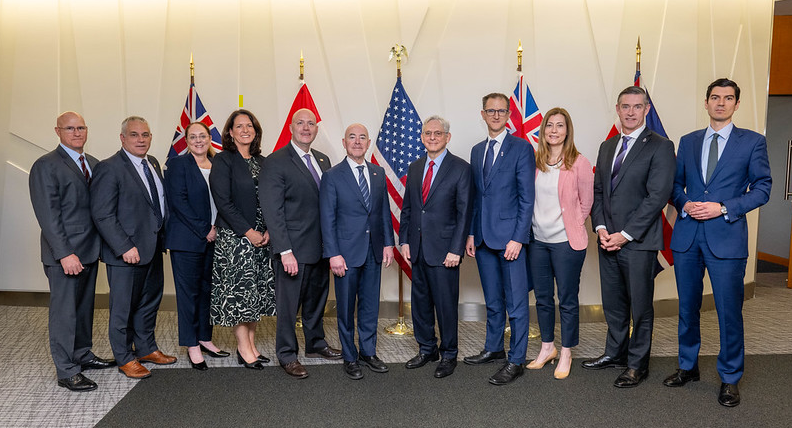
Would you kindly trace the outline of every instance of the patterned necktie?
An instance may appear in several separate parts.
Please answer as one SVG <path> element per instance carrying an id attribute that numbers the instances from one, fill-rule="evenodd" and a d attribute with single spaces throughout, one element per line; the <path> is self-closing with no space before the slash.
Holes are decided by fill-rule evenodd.
<path id="1" fill-rule="evenodd" d="M 708 156 L 708 160 L 706 172 L 705 183 L 709 183 L 712 175 L 717 165 L 718 159 L 718 144 L 719 134 L 715 133 L 712 137 Z"/>
<path id="2" fill-rule="evenodd" d="M 83 155 L 80 155 L 78 159 L 79 159 L 82 171 L 84 175 L 86 182 L 90 182 L 90 175 L 87 168 L 85 164 L 84 157 Z"/>
<path id="3" fill-rule="evenodd" d="M 306 153 L 303 157 L 305 158 L 307 165 L 309 171 L 313 177 L 318 188 L 320 185 L 320 178 L 311 161 L 311 155 Z"/>
<path id="4" fill-rule="evenodd" d="M 489 141 L 487 150 L 485 156 L 483 170 L 483 176 L 486 181 L 491 171 L 493 163 L 494 153 L 494 146 L 497 140 L 493 139 Z"/>
<path id="5" fill-rule="evenodd" d="M 359 187 L 363 197 L 367 210 L 370 210 L 370 194 L 366 178 L 364 174 L 364 166 L 361 165 L 357 167 L 359 173 L 358 176 L 358 181 Z"/>
<path id="6" fill-rule="evenodd" d="M 631 137 L 627 136 L 624 136 L 622 142 L 620 150 L 616 157 L 613 167 L 611 177 L 611 190 L 615 185 L 615 183 L 628 147 L 628 143 Z"/>
<path id="7" fill-rule="evenodd" d="M 429 167 L 423 181 L 422 186 L 422 200 L 425 205 L 430 189 L 433 175 L 433 169 L 435 164 L 433 160 L 429 162 Z"/>
<path id="8" fill-rule="evenodd" d="M 150 191 L 150 195 L 152 199 L 152 203 L 155 211 L 159 226 L 161 226 L 163 218 L 162 217 L 162 210 L 161 206 L 157 187 L 152 173 L 145 158 L 141 162 L 143 168 L 144 174 L 148 182 Z"/>

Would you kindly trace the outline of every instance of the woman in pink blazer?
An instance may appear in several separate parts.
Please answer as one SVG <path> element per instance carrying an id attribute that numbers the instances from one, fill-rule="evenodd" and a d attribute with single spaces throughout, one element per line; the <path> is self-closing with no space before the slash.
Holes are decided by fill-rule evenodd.
<path id="1" fill-rule="evenodd" d="M 554 285 L 557 285 L 561 327 L 562 345 L 559 361 L 554 374 L 555 379 L 563 379 L 568 376 L 571 364 L 571 348 L 577 345 L 579 340 L 579 311 L 578 298 L 580 275 L 588 244 L 588 234 L 584 223 L 590 212 L 593 201 L 593 184 L 594 176 L 590 162 L 575 148 L 571 117 L 565 109 L 556 107 L 545 113 L 541 126 L 536 157 L 535 199 L 532 230 L 533 238 L 530 243 L 528 257 L 534 288 L 542 345 L 539 355 L 527 365 L 527 369 L 541 369 L 549 361 L 555 360 L 559 355 L 554 343 L 555 312 Z"/>

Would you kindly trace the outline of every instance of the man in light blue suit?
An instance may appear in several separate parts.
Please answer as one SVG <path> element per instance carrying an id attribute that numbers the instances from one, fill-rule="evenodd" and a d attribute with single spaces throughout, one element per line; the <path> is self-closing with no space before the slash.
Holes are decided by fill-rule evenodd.
<path id="1" fill-rule="evenodd" d="M 343 368 L 346 375 L 355 380 L 363 378 L 361 365 L 369 367 L 374 372 L 383 373 L 388 371 L 388 367 L 376 355 L 376 334 L 379 308 L 381 265 L 389 266 L 393 260 L 394 235 L 387 193 L 384 168 L 365 161 L 365 156 L 370 144 L 368 130 L 362 124 L 353 124 L 347 128 L 342 142 L 347 154 L 346 159 L 324 173 L 320 190 L 320 213 L 323 247 L 323 257 L 328 258 L 334 276 L 339 336 L 342 346 Z M 359 354 L 354 342 L 355 305 L 357 299 Z"/>
<path id="2" fill-rule="evenodd" d="M 529 306 L 529 283 L 524 245 L 528 243 L 532 221 L 534 198 L 535 160 L 532 146 L 527 141 L 510 135 L 506 129 L 509 113 L 509 101 L 505 94 L 493 93 L 483 97 L 481 114 L 488 127 L 488 138 L 474 146 L 471 153 L 471 166 L 473 186 L 473 214 L 466 250 L 467 255 L 476 258 L 483 289 L 487 311 L 487 330 L 484 350 L 479 355 L 464 357 L 466 364 L 479 364 L 504 361 L 506 357 L 504 350 L 504 331 L 507 312 L 511 327 L 510 349 L 508 359 L 498 372 L 489 379 L 490 383 L 497 385 L 507 384 L 523 374 L 528 338 Z"/>
<path id="3" fill-rule="evenodd" d="M 739 107 L 740 90 L 735 82 L 722 77 L 708 86 L 705 105 L 710 118 L 710 127 L 693 132 L 681 138 L 677 158 L 677 168 L 672 197 L 679 214 L 672 236 L 671 246 L 675 262 L 675 273 L 679 298 L 679 370 L 664 380 L 665 386 L 676 387 L 699 380 L 698 355 L 701 343 L 700 322 L 704 271 L 709 272 L 719 323 L 721 349 L 717 361 L 717 369 L 722 381 L 718 400 L 723 406 L 732 407 L 740 403 L 738 384 L 744 370 L 744 337 L 742 313 L 744 294 L 744 277 L 748 254 L 746 214 L 768 202 L 772 182 L 765 137 L 753 131 L 737 128 L 732 122 L 732 116 Z"/>

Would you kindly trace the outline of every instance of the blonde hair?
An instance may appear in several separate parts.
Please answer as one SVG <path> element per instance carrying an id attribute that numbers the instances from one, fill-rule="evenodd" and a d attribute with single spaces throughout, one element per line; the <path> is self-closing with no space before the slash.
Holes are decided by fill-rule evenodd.
<path id="1" fill-rule="evenodd" d="M 570 170 L 579 154 L 574 143 L 574 131 L 572 121 L 568 111 L 560 107 L 555 107 L 546 112 L 540 126 L 538 143 L 538 147 L 535 153 L 536 162 L 536 166 L 540 171 L 545 172 L 549 170 L 548 165 L 550 154 L 549 146 L 545 137 L 545 128 L 550 117 L 557 115 L 562 115 L 566 123 L 566 127 L 567 133 L 562 148 L 563 169 Z"/>

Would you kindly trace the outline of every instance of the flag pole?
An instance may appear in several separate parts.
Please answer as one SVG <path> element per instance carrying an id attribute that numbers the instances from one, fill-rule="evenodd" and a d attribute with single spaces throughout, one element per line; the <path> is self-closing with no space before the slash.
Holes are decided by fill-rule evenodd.
<path id="1" fill-rule="evenodd" d="M 190 71 L 191 85 L 194 85 L 194 67 L 193 54 L 191 51 L 190 58 Z"/>
<path id="2" fill-rule="evenodd" d="M 641 52 L 640 37 L 639 35 L 636 47 L 636 72 L 640 72 Z"/>
<path id="3" fill-rule="evenodd" d="M 300 86 L 304 85 L 304 58 L 302 49 L 300 53 L 299 68 L 299 76 Z M 300 330 L 303 326 L 301 314 L 302 310 L 302 306 L 301 306 L 296 317 L 295 328 Z M 325 312 L 328 310 L 325 308 Z"/>
<path id="4" fill-rule="evenodd" d="M 400 266 L 398 272 L 398 287 L 399 293 L 398 312 L 398 321 L 390 326 L 385 327 L 384 331 L 389 334 L 394 335 L 413 335 L 413 329 L 406 324 L 404 313 L 404 274 Z M 394 58 L 396 58 L 397 71 L 397 79 L 400 79 L 402 75 L 401 70 L 402 55 L 406 59 L 408 55 L 405 46 L 396 43 L 390 50 L 389 62 Z M 398 249 L 394 246 L 393 252 L 398 251 Z"/>

